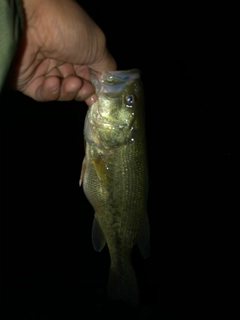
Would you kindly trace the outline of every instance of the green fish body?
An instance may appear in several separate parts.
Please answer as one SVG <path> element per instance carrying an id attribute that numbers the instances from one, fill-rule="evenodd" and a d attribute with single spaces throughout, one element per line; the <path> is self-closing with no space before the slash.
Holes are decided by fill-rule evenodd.
<path id="1" fill-rule="evenodd" d="M 92 240 L 95 251 L 101 251 L 106 243 L 108 247 L 111 261 L 109 278 L 108 293 L 110 299 L 123 300 L 132 305 L 138 305 L 139 299 L 137 282 L 134 270 L 131 264 L 131 255 L 133 247 L 137 244 L 144 259 L 149 255 L 149 225 L 147 211 L 148 174 L 147 163 L 145 130 L 144 107 L 144 95 L 139 70 L 134 69 L 126 71 L 116 71 L 103 73 L 99 76 L 93 76 L 92 80 L 95 86 L 98 99 L 89 109 L 86 116 L 84 129 L 85 145 L 85 154 L 80 181 L 80 186 L 83 182 L 84 193 L 96 212 L 92 230 Z"/>
<path id="2" fill-rule="evenodd" d="M 0 0 L 0 92 L 2 91 L 5 81 L 13 60 L 19 41 L 21 35 L 23 30 L 24 24 L 24 15 L 22 5 L 22 0 Z"/>

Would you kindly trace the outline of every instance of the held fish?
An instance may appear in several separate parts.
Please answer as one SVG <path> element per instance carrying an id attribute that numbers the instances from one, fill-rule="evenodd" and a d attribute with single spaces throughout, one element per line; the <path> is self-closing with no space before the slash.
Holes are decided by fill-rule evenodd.
<path id="1" fill-rule="evenodd" d="M 131 305 L 137 306 L 139 302 L 138 286 L 136 276 L 131 263 L 131 254 L 133 247 L 137 245 L 143 257 L 149 257 L 149 241 L 150 235 L 147 211 L 148 173 L 147 164 L 144 107 L 144 95 L 139 69 L 131 69 L 133 70 L 105 72 L 100 75 L 92 74 L 92 81 L 95 86 L 98 99 L 89 109 L 86 116 L 84 128 L 85 152 L 80 180 L 85 194 L 95 211 L 95 215 L 92 230 L 92 241 L 95 250 L 100 252 L 107 243 L 111 260 L 108 287 L 108 294 L 110 299 L 118 300 L 122 299 Z"/>

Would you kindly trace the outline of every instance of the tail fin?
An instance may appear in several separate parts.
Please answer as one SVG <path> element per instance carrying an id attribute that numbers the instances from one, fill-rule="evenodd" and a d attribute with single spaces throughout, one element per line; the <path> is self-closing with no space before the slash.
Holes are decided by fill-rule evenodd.
<path id="1" fill-rule="evenodd" d="M 125 266 L 120 270 L 117 268 L 113 268 L 112 264 L 110 268 L 108 287 L 108 296 L 110 300 L 123 300 L 130 305 L 136 307 L 138 307 L 139 301 L 139 296 L 138 285 L 136 277 L 135 272 L 131 264 L 129 262 L 129 264 Z"/>

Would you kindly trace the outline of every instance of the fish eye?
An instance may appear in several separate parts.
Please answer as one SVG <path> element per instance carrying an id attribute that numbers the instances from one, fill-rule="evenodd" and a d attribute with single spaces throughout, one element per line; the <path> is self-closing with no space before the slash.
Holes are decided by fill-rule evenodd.
<path id="1" fill-rule="evenodd" d="M 133 94 L 128 94 L 125 98 L 125 103 L 128 105 L 133 105 L 135 103 L 136 99 L 135 95 Z"/>

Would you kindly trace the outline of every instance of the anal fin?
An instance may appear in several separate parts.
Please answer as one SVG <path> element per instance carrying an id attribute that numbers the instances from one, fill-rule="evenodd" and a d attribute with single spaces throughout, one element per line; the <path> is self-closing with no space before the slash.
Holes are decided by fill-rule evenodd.
<path id="1" fill-rule="evenodd" d="M 139 249 L 143 257 L 146 258 L 149 256 L 150 252 L 150 229 L 148 215 L 146 214 L 143 222 L 142 229 L 139 234 L 138 238 L 136 242 Z"/>

